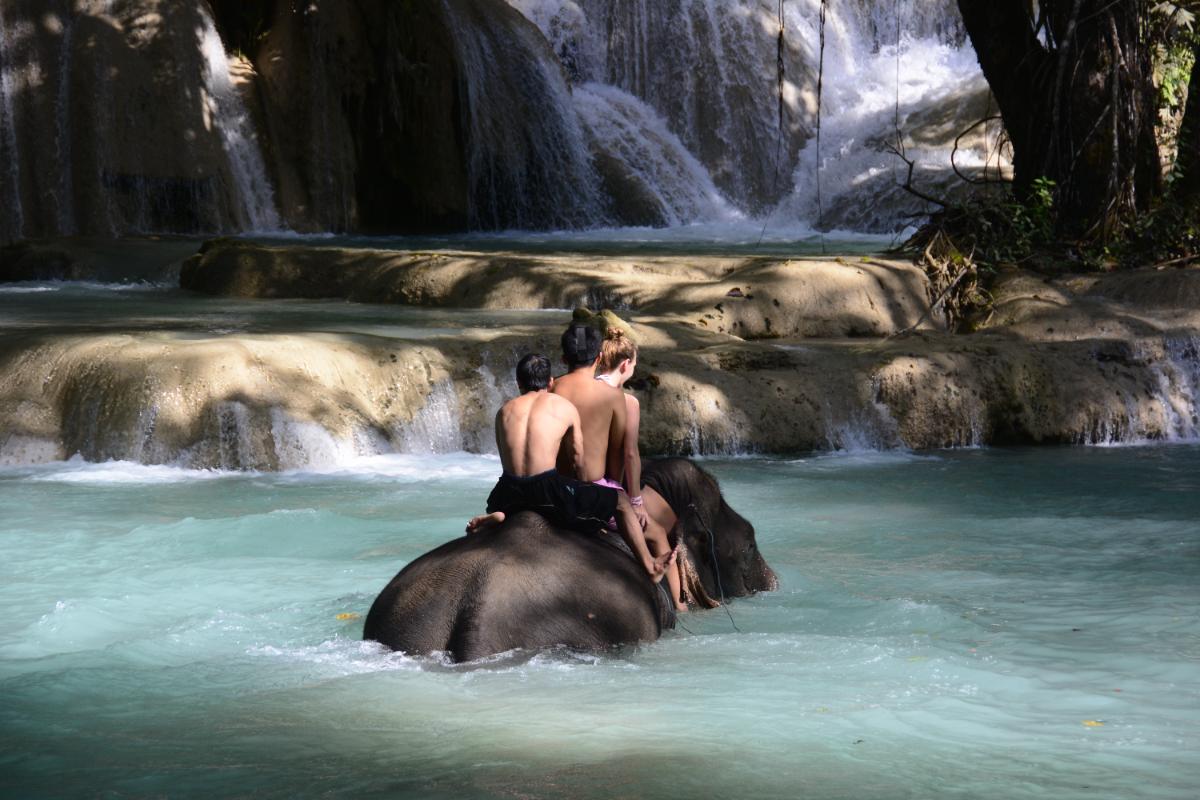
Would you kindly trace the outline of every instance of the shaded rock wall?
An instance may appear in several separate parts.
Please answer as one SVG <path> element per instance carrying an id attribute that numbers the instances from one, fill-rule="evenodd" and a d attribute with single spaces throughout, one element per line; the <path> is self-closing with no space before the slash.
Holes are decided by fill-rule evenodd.
<path id="1" fill-rule="evenodd" d="M 207 4 L 177 0 L 88 0 L 9 0 L 2 9 L 4 94 L 0 109 L 0 136 L 4 141 L 0 171 L 0 196 L 6 201 L 0 220 L 0 241 L 58 233 L 111 234 L 138 230 L 219 231 L 249 227 L 225 142 L 214 117 L 213 81 L 202 43 L 210 24 Z"/>
<path id="2" fill-rule="evenodd" d="M 519 227 L 577 227 L 605 222 L 605 203 L 557 61 L 537 29 L 502 0 L 443 0 L 415 3 L 357 0 L 295 3 L 161 0 L 11 0 L 0 11 L 0 195 L 5 201 L 0 243 L 38 236 L 143 232 L 214 232 L 290 228 L 303 231 L 397 232 Z"/>

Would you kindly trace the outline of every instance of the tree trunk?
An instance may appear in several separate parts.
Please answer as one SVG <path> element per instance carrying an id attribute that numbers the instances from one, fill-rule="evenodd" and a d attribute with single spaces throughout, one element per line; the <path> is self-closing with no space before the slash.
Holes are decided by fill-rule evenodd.
<path id="1" fill-rule="evenodd" d="M 958 0 L 960 11 L 985 76 L 997 100 L 1013 149 L 1015 194 L 1026 198 L 1038 177 L 1055 183 L 1055 205 L 1060 233 L 1071 237 L 1104 239 L 1148 205 L 1162 188 L 1154 133 L 1155 105 L 1150 50 L 1144 32 L 1148 12 L 1146 0 L 1044 0 L 1039 4 L 985 0 Z"/>
<path id="2" fill-rule="evenodd" d="M 1171 190 L 1173 197 L 1181 203 L 1194 203 L 1200 199 L 1200 66 L 1194 62 L 1189 80 L 1184 113 L 1177 140 L 1177 154 L 1173 170 L 1174 178 Z M 1200 59 L 1200 37 L 1193 46 L 1193 56 Z"/>

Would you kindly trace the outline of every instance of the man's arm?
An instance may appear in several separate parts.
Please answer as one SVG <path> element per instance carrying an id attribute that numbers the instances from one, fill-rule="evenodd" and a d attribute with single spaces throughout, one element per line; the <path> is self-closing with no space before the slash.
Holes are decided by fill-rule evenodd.
<path id="1" fill-rule="evenodd" d="M 504 407 L 497 411 L 495 416 L 494 425 L 497 448 L 502 464 L 502 468 L 505 472 L 514 473 L 514 466 L 512 462 L 512 454 L 506 438 L 503 421 Z"/>

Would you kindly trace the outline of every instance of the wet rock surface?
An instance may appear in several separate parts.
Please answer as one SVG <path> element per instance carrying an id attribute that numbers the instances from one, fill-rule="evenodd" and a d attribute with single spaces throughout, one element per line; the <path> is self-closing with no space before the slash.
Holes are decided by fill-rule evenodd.
<path id="1" fill-rule="evenodd" d="M 501 402 L 516 392 L 511 367 L 524 351 L 556 352 L 569 307 L 588 299 L 618 300 L 642 350 L 632 389 L 643 405 L 642 446 L 647 453 L 715 454 L 899 447 L 922 448 L 1019 443 L 1089 443 L 1196 438 L 1200 374 L 1200 317 L 1183 305 L 1200 271 L 1180 270 L 1048 278 L 1019 271 L 1003 276 L 995 288 L 996 310 L 973 335 L 948 334 L 929 323 L 903 334 L 927 312 L 923 280 L 912 265 L 876 259 L 787 260 L 706 256 L 606 257 L 284 248 L 217 242 L 184 266 L 183 285 L 235 297 L 352 299 L 458 315 L 417 333 L 406 323 L 279 323 L 225 327 L 162 316 L 62 326 L 7 323 L 0 349 L 0 459 L 12 463 L 73 455 L 230 468 L 283 469 L 387 451 L 492 451 L 492 419 Z M 266 318 L 278 302 L 238 300 L 247 319 Z M 388 306 L 357 306 L 385 320 Z"/>

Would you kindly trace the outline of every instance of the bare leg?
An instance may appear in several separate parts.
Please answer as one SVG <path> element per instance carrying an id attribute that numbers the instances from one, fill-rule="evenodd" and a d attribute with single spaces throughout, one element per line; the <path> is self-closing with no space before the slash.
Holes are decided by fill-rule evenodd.
<path id="1" fill-rule="evenodd" d="M 672 553 L 668 553 L 657 558 L 652 557 L 648 549 L 646 540 L 637 517 L 625 493 L 618 490 L 616 516 L 618 531 L 651 578 L 656 583 L 662 578 Z"/>
<path id="2" fill-rule="evenodd" d="M 664 531 L 671 531 L 676 525 L 677 517 L 674 511 L 662 496 L 650 486 L 642 486 L 642 493 L 645 509 L 651 520 L 658 523 Z"/>
<path id="3" fill-rule="evenodd" d="M 466 527 L 466 533 L 471 534 L 479 532 L 498 525 L 504 521 L 505 517 L 504 512 L 497 511 L 487 514 L 474 517 L 468 523 Z"/>
<path id="4" fill-rule="evenodd" d="M 668 532 L 675 528 L 678 520 L 675 512 L 663 497 L 650 486 L 644 485 L 642 491 L 645 509 L 649 517 L 648 527 L 653 524 L 663 531 L 663 539 L 669 542 L 669 536 Z M 683 610 L 687 607 L 681 602 L 682 594 L 681 567 L 677 562 L 668 573 L 668 579 L 673 598 L 677 605 L 677 610 Z"/>
<path id="5" fill-rule="evenodd" d="M 645 531 L 645 536 L 649 550 L 656 557 L 666 553 L 672 553 L 672 548 L 669 542 L 668 533 L 652 516 L 648 521 Z M 671 598 L 677 610 L 686 610 L 687 606 L 681 602 L 679 571 L 672 559 L 668 564 L 666 575 Z"/>

